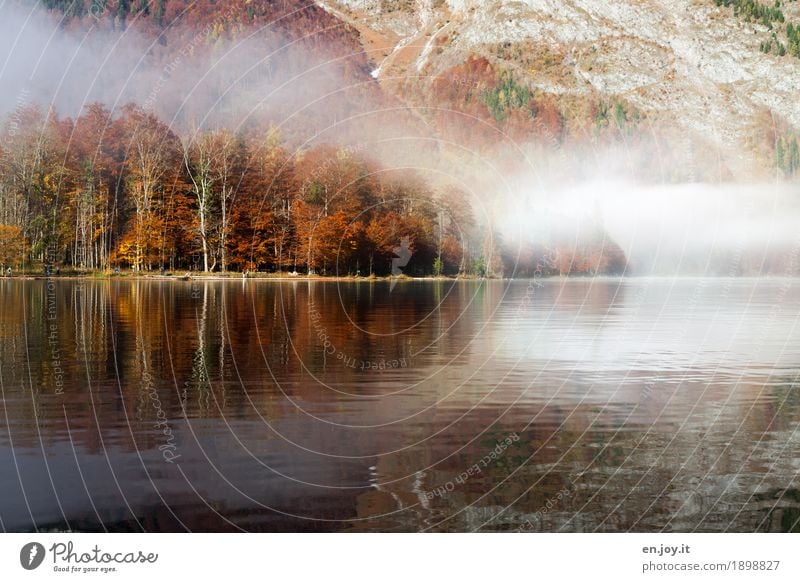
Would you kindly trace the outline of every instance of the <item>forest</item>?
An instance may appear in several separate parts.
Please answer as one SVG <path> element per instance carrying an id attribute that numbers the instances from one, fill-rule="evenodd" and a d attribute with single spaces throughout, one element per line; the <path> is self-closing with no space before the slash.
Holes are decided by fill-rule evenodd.
<path id="1" fill-rule="evenodd" d="M 360 148 L 322 145 L 291 152 L 275 129 L 238 134 L 225 129 L 193 129 L 181 137 L 151 113 L 135 105 L 124 106 L 116 116 L 101 104 L 92 104 L 76 119 L 63 118 L 34 106 L 22 106 L 8 116 L 3 127 L 4 137 L 0 155 L 0 266 L 36 270 L 47 265 L 81 271 L 124 269 L 142 272 L 167 270 L 293 272 L 326 275 L 386 275 L 401 241 L 409 240 L 412 257 L 404 271 L 408 275 L 488 275 L 484 242 L 475 223 L 467 194 L 453 187 L 433 189 L 412 171 L 384 169 L 360 153 Z"/>
<path id="2" fill-rule="evenodd" d="M 389 275 L 399 248 L 411 250 L 410 260 L 401 270 L 408 276 L 474 276 L 481 277 L 621 273 L 628 267 L 623 251 L 599 229 L 590 229 L 579 239 L 551 241 L 552 248 L 537 248 L 530 239 L 505 240 L 480 204 L 482 196 L 492 200 L 491 184 L 473 184 L 474 193 L 446 183 L 431 183 L 399 161 L 386 168 L 370 150 L 368 135 L 377 140 L 379 131 L 393 126 L 377 123 L 362 135 L 334 135 L 309 147 L 298 128 L 335 125 L 336 117 L 358 108 L 398 110 L 373 81 L 356 33 L 315 5 L 292 0 L 258 3 L 242 0 L 190 2 L 171 0 L 148 3 L 45 0 L 43 6 L 68 17 L 57 25 L 67 30 L 99 29 L 121 31 L 133 26 L 153 41 L 152 70 L 172 72 L 189 61 L 176 58 L 187 46 L 197 50 L 197 63 L 251 26 L 269 23 L 269 35 L 302 41 L 295 52 L 268 66 L 268 74 L 290 77 L 310 65 L 303 58 L 318 54 L 326 61 L 347 54 L 326 92 L 345 79 L 370 80 L 351 95 L 310 109 L 277 131 L 270 121 L 295 116 L 276 107 L 234 132 L 234 118 L 208 119 L 198 128 L 188 115 L 176 121 L 165 93 L 158 93 L 162 78 L 150 79 L 158 99 L 130 96 L 134 103 L 109 109 L 102 99 L 64 116 L 22 87 L 16 107 L 0 121 L 0 269 L 17 273 L 78 273 L 126 271 L 143 274 L 255 272 L 350 276 Z M 432 82 L 439 107 L 429 124 L 458 143 L 494 143 L 500 130 L 523 140 L 539 134 L 558 145 L 568 132 L 556 102 L 534 94 L 508 72 L 494 68 L 486 59 L 473 58 Z M 618 103 L 597 110 L 594 134 L 624 135 L 639 116 Z M 402 114 L 394 123 L 406 130 L 420 119 Z M 277 105 L 294 105 L 291 92 Z M 478 121 L 466 123 L 464 113 Z"/>
<path id="3" fill-rule="evenodd" d="M 389 276 L 400 249 L 411 251 L 402 273 L 409 276 L 531 277 L 535 274 L 620 274 L 628 267 L 623 251 L 598 228 L 590 229 L 580 239 L 555 241 L 547 250 L 523 241 L 504 240 L 492 223 L 476 220 L 474 196 L 449 183 L 430 185 L 418 173 L 405 167 L 385 168 L 365 154 L 370 145 L 321 144 L 303 148 L 290 147 L 275 127 L 253 128 L 237 133 L 225 128 L 194 128 L 179 135 L 148 110 L 129 103 L 115 114 L 97 102 L 75 119 L 59 117 L 54 111 L 24 103 L 4 119 L 0 144 L 0 269 L 33 273 L 78 273 L 126 271 L 142 274 L 183 272 L 228 273 L 283 273 L 328 276 Z"/>

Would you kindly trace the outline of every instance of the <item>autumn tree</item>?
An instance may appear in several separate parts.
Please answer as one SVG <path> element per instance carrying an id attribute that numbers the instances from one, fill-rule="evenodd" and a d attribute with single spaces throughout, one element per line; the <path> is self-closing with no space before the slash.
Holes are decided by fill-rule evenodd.
<path id="1" fill-rule="evenodd" d="M 399 214 L 393 211 L 386 213 L 374 213 L 366 228 L 366 242 L 369 259 L 369 274 L 372 275 L 376 261 L 382 265 L 390 265 L 394 250 L 408 231 Z"/>
<path id="2" fill-rule="evenodd" d="M 209 235 L 212 207 L 214 200 L 214 192 L 213 188 L 214 176 L 213 167 L 215 163 L 216 154 L 213 134 L 199 131 L 193 134 L 188 142 L 184 144 L 183 153 L 185 167 L 192 184 L 195 197 L 198 228 L 203 260 L 203 272 L 209 272 L 209 256 L 210 252 Z M 214 265 L 210 265 L 212 270 Z"/>
<path id="3" fill-rule="evenodd" d="M 39 261 L 45 261 L 48 253 L 54 260 L 63 250 L 58 234 L 59 185 L 64 173 L 63 161 L 64 157 L 63 144 L 58 128 L 58 120 L 52 112 L 44 113 L 39 107 L 20 107 L 10 115 L 6 123 L 5 132 L 8 137 L 0 161 L 0 222 L 21 228 L 24 236 L 30 243 L 31 254 Z"/>
<path id="4" fill-rule="evenodd" d="M 435 197 L 427 184 L 411 170 L 386 171 L 353 149 L 321 145 L 292 156 L 274 130 L 237 135 L 223 129 L 197 131 L 186 136 L 184 143 L 153 114 L 129 104 L 116 114 L 93 103 L 74 121 L 32 108 L 19 109 L 6 120 L 8 138 L 0 152 L 0 224 L 19 229 L 25 244 L 8 247 L 15 257 L 21 248 L 37 261 L 67 263 L 83 269 L 107 268 L 111 264 L 129 266 L 137 271 L 191 266 L 200 252 L 204 270 L 302 269 L 327 273 L 389 272 L 396 248 L 407 238 L 413 253 L 405 273 L 430 273 L 436 260 L 448 273 L 465 272 L 467 248 L 480 238 L 470 231 L 473 224 L 467 196 L 450 189 Z"/>
<path id="5" fill-rule="evenodd" d="M 296 270 L 298 263 L 296 229 L 297 212 L 294 204 L 296 197 L 294 161 L 283 146 L 277 131 L 271 130 L 264 136 L 253 136 L 246 141 L 246 161 L 235 202 L 232 206 L 232 231 L 230 245 L 233 252 L 232 261 L 241 268 L 253 269 L 259 266 L 281 269 L 291 267 Z"/>
<path id="6" fill-rule="evenodd" d="M 167 196 L 167 191 L 175 185 L 176 176 L 175 172 L 179 165 L 179 143 L 175 135 L 153 115 L 133 106 L 127 106 L 122 121 L 126 130 L 126 137 L 128 141 L 125 160 L 127 193 L 134 209 L 134 221 L 119 249 L 119 257 L 132 265 L 135 270 L 151 269 L 155 261 L 165 262 L 165 234 L 163 220 L 164 202 Z"/>
<path id="7" fill-rule="evenodd" d="M 121 162 L 119 152 L 114 150 L 115 126 L 110 112 L 103 105 L 95 103 L 88 106 L 85 113 L 73 123 L 65 123 L 62 127 L 68 134 L 63 137 L 67 145 L 66 159 L 68 168 L 68 177 L 64 182 L 66 209 L 65 218 L 71 219 L 72 225 L 63 224 L 64 231 L 71 234 L 72 242 L 69 246 L 72 264 L 82 268 L 93 269 L 108 268 L 112 241 L 110 231 L 114 222 L 117 196 L 117 187 Z"/>
<path id="8" fill-rule="evenodd" d="M 323 269 L 337 265 L 340 270 L 345 264 L 352 268 L 352 259 L 358 260 L 358 241 L 362 239 L 369 215 L 361 210 L 371 207 L 375 198 L 376 184 L 368 163 L 348 150 L 325 147 L 319 147 L 303 155 L 298 164 L 299 193 L 296 200 L 298 236 L 300 244 L 300 252 L 304 254 L 306 263 L 310 270 Z"/>
<path id="9" fill-rule="evenodd" d="M 228 256 L 227 249 L 228 239 L 231 229 L 231 208 L 242 180 L 243 163 L 246 157 L 244 142 L 223 128 L 213 134 L 213 148 L 217 151 L 212 168 L 212 175 L 216 184 L 219 213 L 219 253 L 222 272 L 228 271 Z"/>
<path id="10" fill-rule="evenodd" d="M 7 267 L 16 267 L 24 263 L 27 252 L 27 242 L 25 238 L 21 227 L 4 224 L 0 224 L 0 269 L 4 274 Z"/>
<path id="11" fill-rule="evenodd" d="M 442 271 L 448 274 L 465 274 L 468 266 L 468 251 L 470 238 L 474 236 L 475 225 L 472 210 L 472 205 L 466 192 L 454 186 L 447 186 L 441 193 L 437 202 L 437 236 L 438 242 L 437 257 L 441 262 Z"/>

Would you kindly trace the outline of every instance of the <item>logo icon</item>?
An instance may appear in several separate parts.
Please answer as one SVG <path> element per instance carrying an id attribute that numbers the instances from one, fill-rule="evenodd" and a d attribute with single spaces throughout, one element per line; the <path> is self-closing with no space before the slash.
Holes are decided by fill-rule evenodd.
<path id="1" fill-rule="evenodd" d="M 45 549 L 42 544 L 35 542 L 30 542 L 23 546 L 20 552 L 20 562 L 23 568 L 27 570 L 33 570 L 39 567 L 42 563 L 45 557 Z"/>
<path id="2" fill-rule="evenodd" d="M 397 256 L 392 259 L 392 266 L 391 273 L 393 277 L 397 277 L 403 274 L 402 268 L 407 266 L 413 254 L 411 242 L 409 237 L 403 237 L 401 241 L 400 246 L 393 248 L 393 253 Z M 390 292 L 392 291 L 397 281 L 393 279 L 390 285 Z"/>

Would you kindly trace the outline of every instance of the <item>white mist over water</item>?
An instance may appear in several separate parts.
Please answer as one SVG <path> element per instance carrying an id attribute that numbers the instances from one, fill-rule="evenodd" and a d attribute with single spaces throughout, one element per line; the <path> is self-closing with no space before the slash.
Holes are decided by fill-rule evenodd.
<path id="1" fill-rule="evenodd" d="M 790 183 L 734 184 L 687 183 L 683 184 L 645 184 L 623 179 L 599 179 L 558 187 L 522 189 L 508 209 L 498 215 L 501 231 L 511 240 L 545 246 L 557 236 L 575 241 L 600 228 L 626 253 L 632 275 L 795 275 L 800 269 L 800 261 L 793 257 L 800 252 L 800 189 Z"/>

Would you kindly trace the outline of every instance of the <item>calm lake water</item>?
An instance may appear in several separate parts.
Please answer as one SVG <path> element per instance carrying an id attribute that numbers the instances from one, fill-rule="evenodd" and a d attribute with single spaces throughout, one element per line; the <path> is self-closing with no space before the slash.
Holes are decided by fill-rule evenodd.
<path id="1" fill-rule="evenodd" d="M 217 531 L 795 531 L 800 530 L 800 325 L 800 279 L 587 279 L 577 280 L 462 282 L 404 281 L 391 288 L 388 282 L 227 281 L 223 282 L 0 280 L 0 524 L 2 530 Z"/>

